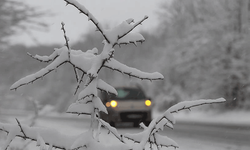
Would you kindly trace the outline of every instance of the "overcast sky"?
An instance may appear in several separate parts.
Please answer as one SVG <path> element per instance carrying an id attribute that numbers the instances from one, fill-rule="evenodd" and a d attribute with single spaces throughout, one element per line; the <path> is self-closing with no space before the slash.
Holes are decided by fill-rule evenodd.
<path id="1" fill-rule="evenodd" d="M 161 2 L 166 0 L 78 0 L 78 2 L 82 4 L 104 25 L 109 24 L 109 26 L 113 26 L 129 18 L 134 18 L 136 22 L 141 19 L 146 15 L 150 17 L 136 30 L 144 29 L 147 30 L 156 26 L 158 22 L 158 19 L 156 14 L 158 10 L 157 10 Z M 89 30 L 93 30 L 95 26 L 89 21 L 87 21 L 87 17 L 85 15 L 81 14 L 73 7 L 69 5 L 65 6 L 66 3 L 62 0 L 22 0 L 32 6 L 36 6 L 40 10 L 45 10 L 56 14 L 52 17 L 48 17 L 44 19 L 49 25 L 50 32 L 34 32 L 33 34 L 39 43 L 57 43 L 62 44 L 64 43 L 63 34 L 60 29 L 62 20 L 66 24 L 65 27 L 67 31 L 67 34 L 72 42 L 75 42 L 81 35 L 85 33 Z M 29 45 L 33 45 L 36 43 L 27 35 L 23 35 L 20 37 L 16 37 L 17 41 L 26 43 Z"/>

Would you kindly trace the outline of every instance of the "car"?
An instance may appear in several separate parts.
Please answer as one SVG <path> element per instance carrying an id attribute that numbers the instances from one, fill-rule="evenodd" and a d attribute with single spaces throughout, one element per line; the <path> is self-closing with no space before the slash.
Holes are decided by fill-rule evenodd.
<path id="1" fill-rule="evenodd" d="M 108 114 L 102 113 L 100 115 L 101 118 L 107 122 L 112 126 L 116 126 L 117 123 L 127 122 L 132 123 L 134 127 L 137 127 L 142 122 L 147 125 L 149 124 L 152 118 L 151 117 L 151 108 L 152 110 L 151 102 L 150 98 L 146 97 L 145 93 L 141 88 L 135 87 L 118 87 L 114 88 L 117 90 L 118 95 L 113 95 L 105 93 L 102 93 L 101 98 L 106 106 L 107 108 Z"/>

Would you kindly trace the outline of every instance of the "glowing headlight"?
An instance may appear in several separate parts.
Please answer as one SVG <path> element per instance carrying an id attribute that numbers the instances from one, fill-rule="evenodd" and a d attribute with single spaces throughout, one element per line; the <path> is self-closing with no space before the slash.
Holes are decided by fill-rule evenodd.
<path id="1" fill-rule="evenodd" d="M 151 101 L 150 100 L 146 100 L 145 103 L 146 106 L 151 106 Z"/>
<path id="2" fill-rule="evenodd" d="M 113 99 L 110 103 L 110 104 L 112 107 L 116 107 L 118 103 L 114 100 Z"/>
<path id="3" fill-rule="evenodd" d="M 106 105 L 106 107 L 110 107 L 111 106 L 110 102 L 107 102 Z"/>

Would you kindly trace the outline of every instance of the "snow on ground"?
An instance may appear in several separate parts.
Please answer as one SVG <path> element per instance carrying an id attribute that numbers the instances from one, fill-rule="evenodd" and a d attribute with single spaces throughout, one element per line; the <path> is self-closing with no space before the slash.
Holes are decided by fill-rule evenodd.
<path id="1" fill-rule="evenodd" d="M 204 111 L 190 110 L 192 111 L 185 110 L 187 111 L 182 111 L 174 114 L 178 124 L 178 120 L 180 122 L 192 122 L 205 123 L 214 124 L 231 125 L 235 125 L 244 126 L 249 125 L 250 127 L 250 111 L 232 111 L 222 112 Z M 154 110 L 153 117 L 155 117 L 160 114 L 159 112 L 155 111 Z"/>
<path id="2" fill-rule="evenodd" d="M 250 112 L 241 111 L 237 111 L 227 112 L 220 114 L 212 112 L 198 112 L 194 110 L 190 112 L 186 111 L 181 112 L 175 115 L 177 123 L 183 121 L 187 121 L 198 122 L 227 124 L 240 125 L 250 125 Z M 37 122 L 39 126 L 47 127 L 56 129 L 63 133 L 67 132 L 73 135 L 79 134 L 79 133 L 87 130 L 89 126 L 90 119 L 83 117 L 84 121 L 75 121 L 71 119 L 76 116 L 68 115 L 63 119 L 63 115 L 57 114 L 53 114 L 51 119 L 39 119 Z M 237 150 L 249 150 L 249 147 L 239 145 L 231 144 L 227 144 L 219 142 L 214 142 L 207 140 L 199 140 L 186 137 L 181 137 L 177 135 L 170 135 L 170 138 L 173 138 L 180 146 L 179 150 Z M 118 141 L 116 138 L 103 129 L 100 139 L 100 141 L 110 145 Z M 143 129 L 131 128 L 119 128 L 118 130 L 121 134 L 130 133 L 134 133 L 139 132 Z M 29 147 L 29 149 L 40 149 L 35 147 L 35 141 Z M 157 117 L 158 112 L 154 112 L 153 115 Z M 16 144 L 20 146 L 20 141 L 17 140 Z M 164 148 L 167 150 L 172 150 L 175 148 Z M 14 118 L 13 121 L 15 124 Z"/>

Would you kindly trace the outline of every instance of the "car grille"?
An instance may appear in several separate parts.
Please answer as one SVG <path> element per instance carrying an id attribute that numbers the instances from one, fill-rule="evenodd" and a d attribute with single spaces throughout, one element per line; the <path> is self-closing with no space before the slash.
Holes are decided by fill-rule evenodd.
<path id="1" fill-rule="evenodd" d="M 147 113 L 145 112 L 122 112 L 121 114 L 120 112 L 120 117 L 122 121 L 145 121 L 147 118 Z"/>

